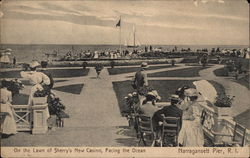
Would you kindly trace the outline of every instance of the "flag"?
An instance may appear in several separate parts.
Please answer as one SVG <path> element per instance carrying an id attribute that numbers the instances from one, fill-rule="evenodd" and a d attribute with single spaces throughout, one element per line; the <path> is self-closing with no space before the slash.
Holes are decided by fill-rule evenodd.
<path id="1" fill-rule="evenodd" d="M 116 25 L 116 27 L 120 27 L 121 25 L 121 18 Z"/>

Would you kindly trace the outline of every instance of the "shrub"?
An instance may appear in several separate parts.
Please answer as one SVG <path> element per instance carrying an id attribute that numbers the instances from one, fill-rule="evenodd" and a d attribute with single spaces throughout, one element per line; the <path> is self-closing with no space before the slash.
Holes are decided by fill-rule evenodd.
<path id="1" fill-rule="evenodd" d="M 224 93 L 220 93 L 216 98 L 216 102 L 214 104 L 215 106 L 220 107 L 231 107 L 232 103 L 233 100 L 235 96 L 231 97 L 229 96 L 231 95 L 227 95 Z"/>

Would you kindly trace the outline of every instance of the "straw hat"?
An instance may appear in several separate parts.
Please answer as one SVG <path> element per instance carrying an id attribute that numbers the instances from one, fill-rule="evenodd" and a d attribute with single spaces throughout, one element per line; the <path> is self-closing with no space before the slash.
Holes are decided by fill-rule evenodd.
<path id="1" fill-rule="evenodd" d="M 33 61 L 28 65 L 32 68 L 34 68 L 40 66 L 39 62 L 37 61 Z"/>
<path id="2" fill-rule="evenodd" d="M 4 52 L 12 52 L 12 49 L 8 48 L 4 50 L 6 51 Z"/>
<path id="3" fill-rule="evenodd" d="M 172 100 L 179 101 L 180 99 L 178 95 L 173 94 L 170 96 L 170 100 Z"/>
<path id="4" fill-rule="evenodd" d="M 141 67 L 144 68 L 148 68 L 149 67 L 147 62 L 142 62 Z"/>

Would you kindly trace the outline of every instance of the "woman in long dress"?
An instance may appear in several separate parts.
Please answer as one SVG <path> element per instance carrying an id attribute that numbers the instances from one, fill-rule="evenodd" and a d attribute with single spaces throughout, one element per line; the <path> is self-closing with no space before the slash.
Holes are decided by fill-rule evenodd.
<path id="1" fill-rule="evenodd" d="M 36 69 L 36 68 L 41 65 L 36 61 L 32 61 L 29 65 L 31 71 L 21 71 L 20 73 L 21 77 L 28 79 L 29 79 L 30 83 L 33 85 L 30 92 L 28 103 L 28 105 L 32 106 L 33 105 L 33 101 L 34 95 L 37 90 L 41 90 L 40 91 L 44 89 L 43 86 L 49 86 L 50 84 L 50 78 L 45 74 L 41 72 L 37 72 Z M 50 116 L 49 111 L 47 106 L 46 110 L 46 114 L 47 120 Z"/>
<path id="2" fill-rule="evenodd" d="M 12 95 L 10 91 L 6 89 L 6 84 L 3 80 L 2 83 L 2 87 L 0 90 L 1 112 L 2 112 L 8 113 L 7 114 L 4 121 L 1 125 L 1 129 L 3 134 L 8 135 L 17 134 L 16 123 L 14 119 L 13 113 L 11 109 Z"/>
<path id="3" fill-rule="evenodd" d="M 181 108 L 183 111 L 183 122 L 181 131 L 180 131 L 178 140 L 179 144 L 182 144 L 182 146 L 189 147 L 202 147 L 204 144 L 204 136 L 200 118 L 201 114 L 201 108 L 200 104 L 196 101 L 198 98 L 198 94 L 196 90 L 192 88 L 187 90 L 187 96 L 189 99 L 189 101 L 184 104 Z"/>

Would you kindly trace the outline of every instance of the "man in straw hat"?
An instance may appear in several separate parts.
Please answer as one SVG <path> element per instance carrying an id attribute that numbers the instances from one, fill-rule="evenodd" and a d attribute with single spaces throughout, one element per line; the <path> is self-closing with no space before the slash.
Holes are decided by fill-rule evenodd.
<path id="1" fill-rule="evenodd" d="M 158 122 L 162 121 L 162 114 L 166 117 L 178 117 L 180 118 L 180 122 L 179 124 L 181 128 L 182 122 L 182 114 L 183 116 L 182 110 L 177 107 L 177 105 L 180 101 L 180 99 L 178 95 L 172 94 L 170 98 L 171 105 L 169 106 L 165 106 L 160 110 L 155 113 L 154 118 L 155 121 Z"/>
<path id="2" fill-rule="evenodd" d="M 156 132 L 156 137 L 159 142 L 159 137 L 161 134 L 161 129 L 163 120 L 162 115 L 164 115 L 166 117 L 175 117 L 179 118 L 179 124 L 180 128 L 178 129 L 181 129 L 182 125 L 182 110 L 177 107 L 177 104 L 179 104 L 180 100 L 179 96 L 174 94 L 172 94 L 170 98 L 171 105 L 170 106 L 166 106 L 156 112 L 155 113 L 152 119 L 153 124 L 156 124 L 153 127 Z"/>
<path id="3" fill-rule="evenodd" d="M 140 103 L 141 106 L 142 104 L 142 102 L 145 98 L 145 96 L 147 92 L 148 82 L 146 69 L 149 67 L 147 63 L 146 62 L 142 62 L 141 67 L 142 68 L 138 71 L 136 73 L 132 80 L 132 87 L 137 90 Z"/>

